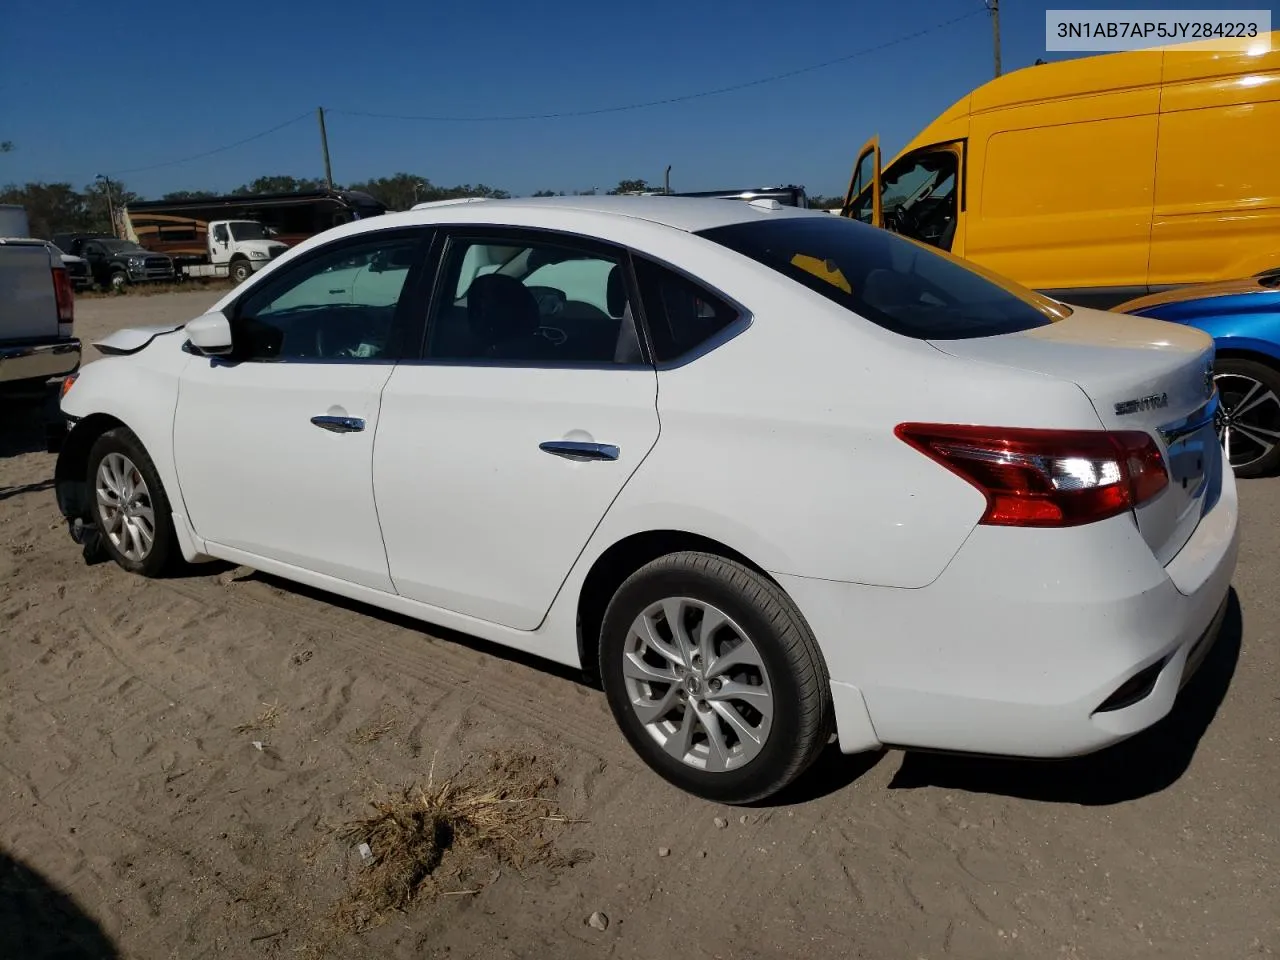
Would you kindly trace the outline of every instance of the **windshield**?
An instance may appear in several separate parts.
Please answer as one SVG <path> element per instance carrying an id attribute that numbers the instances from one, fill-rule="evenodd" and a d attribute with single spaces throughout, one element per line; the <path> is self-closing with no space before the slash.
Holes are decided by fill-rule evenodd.
<path id="1" fill-rule="evenodd" d="M 260 223 L 249 221 L 242 221 L 229 223 L 232 238 L 237 241 L 256 240 L 267 239 L 268 237 L 265 227 Z"/>
<path id="2" fill-rule="evenodd" d="M 130 253 L 146 253 L 146 250 L 134 242 L 114 239 L 101 239 L 93 242 L 99 243 L 109 254 Z"/>
<path id="3" fill-rule="evenodd" d="M 736 224 L 702 231 L 700 235 L 757 261 L 872 322 L 901 335 L 921 339 L 959 339 L 1012 333 L 1046 325 L 1070 315 L 1070 308 L 968 262 L 915 241 L 843 217 L 807 216 Z"/>

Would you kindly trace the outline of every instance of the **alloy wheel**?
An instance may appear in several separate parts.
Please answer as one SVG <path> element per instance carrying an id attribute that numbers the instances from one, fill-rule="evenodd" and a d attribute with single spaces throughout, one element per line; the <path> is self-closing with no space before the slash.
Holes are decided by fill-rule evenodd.
<path id="1" fill-rule="evenodd" d="M 668 755 L 693 768 L 714 773 L 737 769 L 751 762 L 765 746 L 772 725 L 775 703 L 768 672 L 758 648 L 746 633 L 723 611 L 709 603 L 686 597 L 671 597 L 649 605 L 632 623 L 625 643 L 622 669 L 627 697 L 639 722 Z"/>
<path id="2" fill-rule="evenodd" d="M 1219 438 L 1233 470 L 1247 467 L 1265 458 L 1280 444 L 1280 398 L 1269 386 L 1243 373 L 1218 373 L 1214 379 L 1220 395 L 1220 405 L 1215 425 Z"/>
<path id="3" fill-rule="evenodd" d="M 136 465 L 124 454 L 112 452 L 102 458 L 96 474 L 95 490 L 103 530 L 113 545 L 126 559 L 138 562 L 145 560 L 153 548 L 156 534 L 155 515 L 151 496 L 146 483 Z"/>

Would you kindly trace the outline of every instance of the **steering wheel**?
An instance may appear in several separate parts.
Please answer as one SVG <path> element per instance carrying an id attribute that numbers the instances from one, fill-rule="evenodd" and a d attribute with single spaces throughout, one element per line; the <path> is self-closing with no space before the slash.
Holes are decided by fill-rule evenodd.
<path id="1" fill-rule="evenodd" d="M 563 292 L 555 288 L 543 286 L 533 286 L 528 288 L 535 298 L 541 316 L 555 316 L 564 310 L 567 298 Z"/>
<path id="2" fill-rule="evenodd" d="M 892 210 L 883 212 L 885 227 L 893 232 L 908 236 L 914 236 L 918 225 L 912 211 L 904 207 L 899 207 Z"/>

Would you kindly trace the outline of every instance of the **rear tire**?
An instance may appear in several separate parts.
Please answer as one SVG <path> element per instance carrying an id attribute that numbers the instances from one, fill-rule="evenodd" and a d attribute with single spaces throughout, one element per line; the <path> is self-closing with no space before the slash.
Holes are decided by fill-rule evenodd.
<path id="1" fill-rule="evenodd" d="M 100 534 L 101 546 L 123 570 L 151 578 L 163 576 L 180 566 L 182 558 L 172 520 L 170 505 L 153 462 L 137 436 L 125 427 L 117 427 L 102 434 L 93 444 L 89 452 L 87 477 L 90 500 L 89 511 Z"/>
<path id="2" fill-rule="evenodd" d="M 1236 476 L 1242 479 L 1252 479 L 1272 475 L 1280 466 L 1280 370 L 1255 360 L 1238 358 L 1223 358 L 1215 363 L 1215 381 L 1221 397 L 1221 414 L 1218 429 Z"/>
<path id="3" fill-rule="evenodd" d="M 687 792 L 722 803 L 741 804 L 765 799 L 793 782 L 817 757 L 829 740 L 833 727 L 827 672 L 818 645 L 796 606 L 774 582 L 740 563 L 701 552 L 680 552 L 654 560 L 627 578 L 609 603 L 601 629 L 599 656 L 602 681 L 614 716 L 631 746 L 659 775 Z M 673 616 L 682 627 L 677 638 L 670 627 Z M 705 625 L 715 623 L 708 636 L 703 635 Z"/>

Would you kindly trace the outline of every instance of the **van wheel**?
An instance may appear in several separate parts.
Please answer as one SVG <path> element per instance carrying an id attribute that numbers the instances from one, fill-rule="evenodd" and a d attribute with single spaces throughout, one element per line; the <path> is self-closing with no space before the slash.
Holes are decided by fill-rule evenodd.
<path id="1" fill-rule="evenodd" d="M 1215 379 L 1221 401 L 1217 430 L 1225 452 L 1237 477 L 1248 479 L 1271 475 L 1280 465 L 1280 369 L 1249 359 L 1225 358 L 1216 362 Z"/>
<path id="2" fill-rule="evenodd" d="M 230 274 L 231 278 L 236 285 L 241 284 L 251 276 L 253 272 L 250 262 L 244 259 L 240 259 L 232 262 L 230 266 Z"/>
<path id="3" fill-rule="evenodd" d="M 651 561 L 626 580 L 609 603 L 601 630 L 599 657 L 602 681 L 614 716 L 634 750 L 662 777 L 690 793 L 723 803 L 738 804 L 764 799 L 786 787 L 812 763 L 831 737 L 832 716 L 826 668 L 816 642 L 798 609 L 774 582 L 742 564 L 701 552 L 680 552 Z"/>

